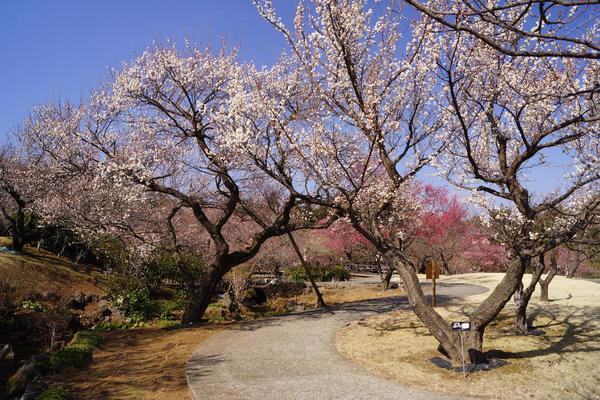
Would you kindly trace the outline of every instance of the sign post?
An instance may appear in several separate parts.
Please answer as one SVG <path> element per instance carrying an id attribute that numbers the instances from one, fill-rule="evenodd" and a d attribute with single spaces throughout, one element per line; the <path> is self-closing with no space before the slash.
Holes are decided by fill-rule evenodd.
<path id="1" fill-rule="evenodd" d="M 464 347 L 463 332 L 466 331 L 470 331 L 471 327 L 470 322 L 452 322 L 451 327 L 453 331 L 460 331 L 461 349 L 462 365 L 463 373 L 463 377 L 466 378 L 466 372 L 464 356 Z"/>
<path id="2" fill-rule="evenodd" d="M 436 305 L 436 279 L 438 279 L 440 274 L 440 268 L 438 262 L 434 260 L 430 260 L 426 267 L 426 279 L 432 279 L 432 306 L 435 307 Z"/>

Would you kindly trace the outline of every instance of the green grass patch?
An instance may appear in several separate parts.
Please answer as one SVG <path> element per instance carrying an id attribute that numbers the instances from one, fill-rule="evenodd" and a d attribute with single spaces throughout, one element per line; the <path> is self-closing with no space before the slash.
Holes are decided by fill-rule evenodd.
<path id="1" fill-rule="evenodd" d="M 67 391 L 62 388 L 51 388 L 44 391 L 35 398 L 35 400 L 71 400 L 72 396 Z"/>
<path id="2" fill-rule="evenodd" d="M 95 332 L 87 331 L 78 332 L 67 346 L 61 350 L 55 352 L 50 355 L 50 366 L 53 371 L 57 372 L 72 368 L 79 369 L 86 367 L 91 362 L 93 351 L 97 348 L 100 343 L 100 338 Z"/>

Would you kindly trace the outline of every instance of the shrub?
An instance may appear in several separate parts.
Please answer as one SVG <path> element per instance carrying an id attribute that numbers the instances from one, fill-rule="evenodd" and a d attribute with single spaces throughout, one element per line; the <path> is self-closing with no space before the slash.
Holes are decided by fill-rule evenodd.
<path id="1" fill-rule="evenodd" d="M 72 396 L 68 392 L 62 388 L 51 388 L 44 391 L 37 396 L 34 400 L 71 400 Z"/>
<path id="2" fill-rule="evenodd" d="M 351 274 L 344 266 L 340 265 L 333 265 L 323 269 L 322 278 L 323 281 L 345 281 L 350 280 Z"/>
<path id="3" fill-rule="evenodd" d="M 100 343 L 100 338 L 95 332 L 87 331 L 79 331 L 73 338 L 65 348 L 55 352 L 50 355 L 50 366 L 55 373 L 70 368 L 82 368 L 88 365 L 92 359 L 92 353 L 97 348 Z"/>
<path id="4" fill-rule="evenodd" d="M 292 266 L 294 267 L 289 267 L 285 269 L 284 274 L 290 281 L 297 282 L 303 282 L 309 279 L 303 267 L 301 266 Z"/>
<path id="5" fill-rule="evenodd" d="M 30 300 L 25 300 L 21 303 L 21 307 L 24 309 L 30 310 L 36 312 L 46 312 L 46 309 L 41 303 Z"/>
<path id="6" fill-rule="evenodd" d="M 185 286 L 185 280 L 181 268 L 185 268 L 186 276 L 191 278 L 196 281 L 200 279 L 204 274 L 206 269 L 206 265 L 200 256 L 188 253 L 176 255 L 169 252 L 156 252 L 153 256 L 151 261 L 142 265 L 139 272 L 139 276 L 153 293 L 156 293 L 160 288 L 165 280 L 174 282 L 180 287 Z"/>
<path id="7" fill-rule="evenodd" d="M 263 304 L 268 300 L 266 292 L 261 288 L 250 288 L 246 290 L 246 295 L 245 293 L 246 300 L 250 301 L 256 304 Z"/>
<path id="8" fill-rule="evenodd" d="M 233 299 L 234 308 L 238 309 L 240 304 L 245 300 L 247 293 L 247 289 L 253 272 L 252 268 L 244 265 L 241 265 L 234 268 L 225 275 L 224 279 L 229 285 L 229 292 L 233 295 Z"/>
<path id="9" fill-rule="evenodd" d="M 113 276 L 109 281 L 107 289 L 109 301 L 129 318 L 145 320 L 149 318 L 155 310 L 150 297 L 150 290 L 140 279 L 129 277 L 117 276 Z"/>
<path id="10" fill-rule="evenodd" d="M 184 304 L 178 299 L 163 299 L 161 300 L 154 300 L 153 302 L 156 314 L 161 320 L 173 320 L 177 319 L 176 313 L 184 308 Z"/>
<path id="11" fill-rule="evenodd" d="M 343 265 L 332 265 L 334 266 L 320 267 L 311 267 L 311 269 L 313 276 L 316 281 L 345 281 L 350 279 L 351 274 Z M 285 274 L 290 281 L 297 282 L 304 282 L 309 279 L 304 269 L 301 265 L 294 267 L 289 267 L 285 270 Z"/>

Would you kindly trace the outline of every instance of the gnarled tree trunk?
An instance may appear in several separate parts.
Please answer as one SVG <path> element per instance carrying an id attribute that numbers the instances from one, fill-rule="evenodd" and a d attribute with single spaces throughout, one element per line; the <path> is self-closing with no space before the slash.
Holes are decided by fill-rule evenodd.
<path id="1" fill-rule="evenodd" d="M 203 316 L 211 301 L 217 287 L 226 272 L 222 266 L 212 266 L 209 271 L 198 283 L 192 282 L 187 282 L 187 284 L 189 295 L 188 303 L 181 320 L 181 324 L 191 324 L 201 322 Z"/>
<path id="2" fill-rule="evenodd" d="M 580 245 L 576 245 L 575 258 L 574 262 L 569 265 L 568 264 L 567 270 L 565 276 L 570 279 L 572 279 L 573 278 L 576 271 L 580 265 L 581 263 L 581 258 Z"/>
<path id="3" fill-rule="evenodd" d="M 531 281 L 526 289 L 520 281 L 514 294 L 515 312 L 515 334 L 520 335 L 528 335 L 530 323 L 527 319 L 527 308 L 532 295 L 539 281 L 544 270 L 544 265 L 543 256 L 540 257 L 540 262 L 536 264 L 533 272 Z M 527 265 L 531 265 L 531 259 L 522 259 L 521 263 L 526 263 Z"/>
<path id="4" fill-rule="evenodd" d="M 385 273 L 382 267 L 381 258 L 380 254 L 379 253 L 376 257 L 376 261 L 378 273 L 379 273 L 382 285 L 382 290 L 386 291 L 387 290 L 388 290 L 390 285 L 391 279 L 393 275 L 394 269 L 388 266 L 385 271 Z"/>
<path id="5" fill-rule="evenodd" d="M 540 299 L 542 301 L 549 302 L 549 285 L 553 279 L 556 275 L 558 270 L 557 259 L 557 248 L 551 253 L 550 264 L 550 269 L 545 279 L 540 278 L 539 282 L 541 290 Z"/>
<path id="6" fill-rule="evenodd" d="M 394 270 L 393 269 L 388 267 L 384 274 L 382 276 L 382 286 L 384 291 L 389 290 L 391 279 L 393 275 Z"/>
<path id="7" fill-rule="evenodd" d="M 416 315 L 425 325 L 439 343 L 439 350 L 450 359 L 453 365 L 460 366 L 463 360 L 463 346 L 461 346 L 461 334 L 452 330 L 449 322 L 439 315 L 429 303 L 421 288 L 418 278 L 413 268 L 405 262 L 402 253 L 396 250 L 390 250 L 385 253 L 386 258 L 396 269 L 404 283 L 404 288 L 408 296 L 409 302 Z M 483 336 L 486 328 L 495 318 L 512 296 L 521 280 L 527 265 L 526 261 L 511 264 L 502 280 L 493 291 L 468 317 L 471 324 L 471 331 L 463 332 L 464 360 L 467 364 L 481 362 L 485 358 L 482 350 Z"/>
<path id="8" fill-rule="evenodd" d="M 438 348 L 442 354 L 446 355 L 454 365 L 461 365 L 464 357 L 464 362 L 468 364 L 479 362 L 483 360 L 482 347 L 482 339 L 485 326 L 478 326 L 474 330 L 463 333 L 463 346 L 461 346 L 461 338 L 459 332 L 452 331 L 450 324 L 434 310 L 429 303 L 421 288 L 420 282 L 412 267 L 402 261 L 402 257 L 394 254 L 387 254 L 388 260 L 396 266 L 397 271 L 404 283 L 404 288 L 408 295 L 409 303 L 417 316 L 427 327 L 440 344 Z"/>

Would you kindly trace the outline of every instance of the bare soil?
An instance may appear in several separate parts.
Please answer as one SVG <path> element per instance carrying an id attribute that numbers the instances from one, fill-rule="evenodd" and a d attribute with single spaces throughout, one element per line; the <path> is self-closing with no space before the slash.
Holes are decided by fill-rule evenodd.
<path id="1" fill-rule="evenodd" d="M 212 324 L 207 326 L 173 329 L 161 329 L 149 328 L 111 331 L 103 334 L 103 344 L 94 352 L 92 364 L 84 370 L 56 375 L 49 378 L 53 387 L 62 387 L 72 394 L 74 400 L 116 399 L 145 400 L 189 399 L 185 375 L 185 365 L 192 352 L 200 343 L 219 329 L 220 325 Z"/>
<path id="2" fill-rule="evenodd" d="M 403 384 L 450 394 L 495 399 L 529 398 L 534 399 L 600 399 L 600 375 L 598 368 L 600 356 L 600 287 L 597 283 L 556 277 L 550 286 L 550 303 L 538 302 L 539 293 L 535 293 L 528 313 L 535 318 L 535 327 L 545 334 L 537 336 L 514 336 L 512 332 L 514 315 L 511 301 L 497 319 L 487 330 L 484 340 L 484 350 L 491 356 L 508 360 L 509 365 L 493 370 L 473 373 L 464 378 L 462 373 L 451 372 L 435 366 L 429 360 L 440 354 L 436 352 L 437 343 L 411 311 L 397 311 L 372 317 L 363 321 L 356 321 L 337 332 L 336 344 L 339 352 L 372 372 Z M 461 301 L 438 307 L 438 311 L 450 321 L 466 320 L 467 313 L 487 295 L 483 294 L 468 297 Z M 440 284 L 461 282 L 472 283 L 493 288 L 503 274 L 469 274 L 442 278 Z"/>
<path id="3" fill-rule="evenodd" d="M 219 330 L 228 329 L 237 329 L 241 323 L 231 322 L 227 323 L 212 323 L 196 327 L 168 329 L 146 328 L 110 331 L 103 334 L 103 344 L 93 355 L 93 361 L 87 369 L 51 377 L 51 386 L 63 387 L 70 392 L 75 400 L 110 399 L 138 400 L 178 400 L 189 399 L 185 375 L 186 364 L 193 351 L 206 339 Z M 384 292 L 376 286 L 362 287 L 364 286 L 331 288 L 324 289 L 325 298 L 331 305 L 380 297 L 399 296 L 399 290 L 391 290 Z M 314 293 L 298 296 L 298 304 L 314 304 Z"/>

